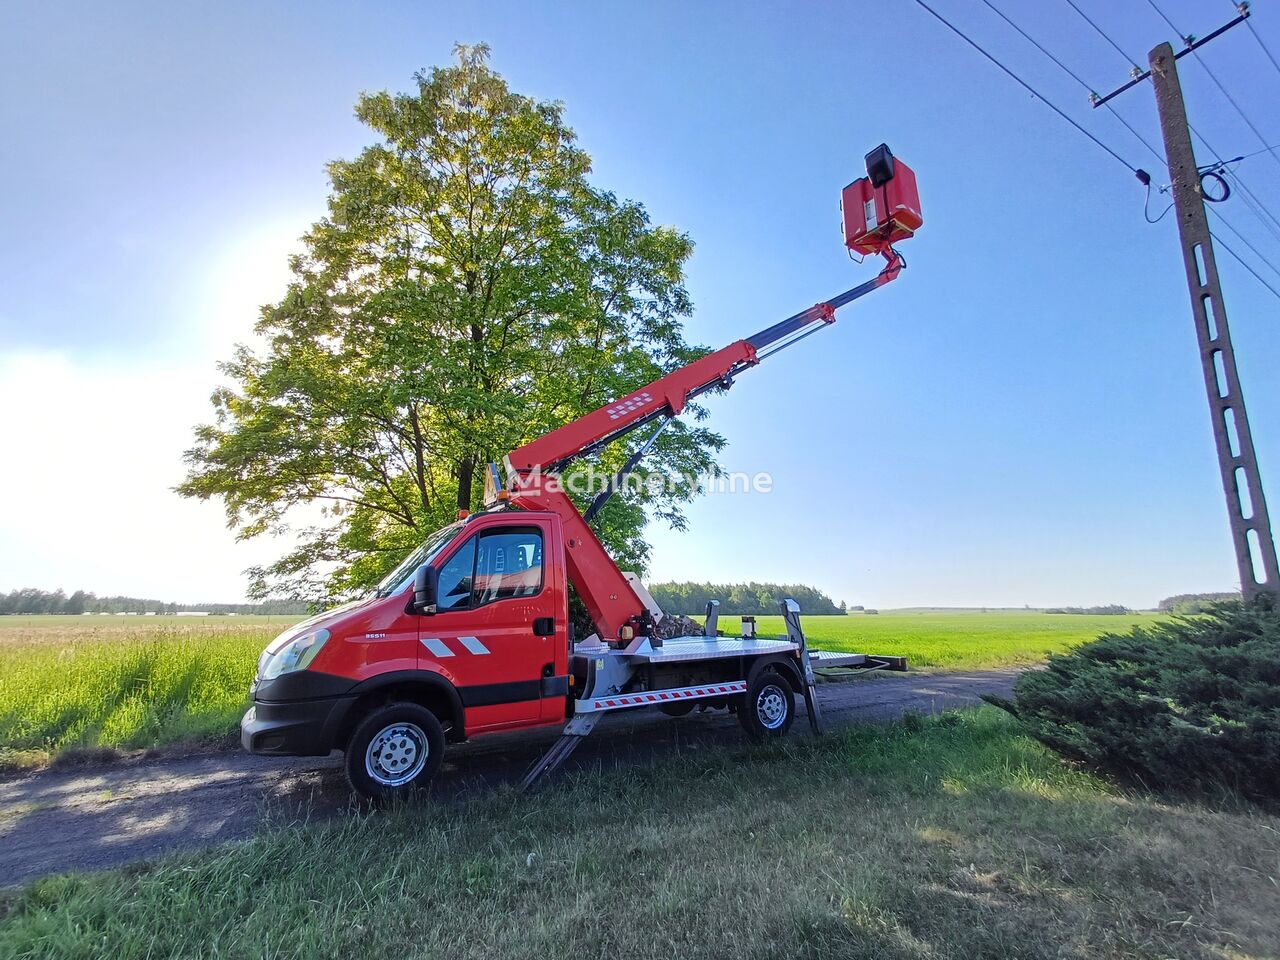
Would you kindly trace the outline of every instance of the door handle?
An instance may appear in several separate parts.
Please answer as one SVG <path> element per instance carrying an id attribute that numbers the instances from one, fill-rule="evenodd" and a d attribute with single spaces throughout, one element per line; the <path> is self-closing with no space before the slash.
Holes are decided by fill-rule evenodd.
<path id="1" fill-rule="evenodd" d="M 553 636 L 555 632 L 555 622 L 554 617 L 540 617 L 533 620 L 533 634 L 536 636 Z"/>

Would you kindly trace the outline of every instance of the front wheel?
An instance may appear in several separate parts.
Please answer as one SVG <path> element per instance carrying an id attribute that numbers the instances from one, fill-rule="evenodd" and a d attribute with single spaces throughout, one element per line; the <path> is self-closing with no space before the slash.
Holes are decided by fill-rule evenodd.
<path id="1" fill-rule="evenodd" d="M 434 713 L 417 704 L 398 701 L 372 710 L 356 727 L 347 743 L 345 765 L 349 783 L 356 792 L 367 799 L 382 801 L 406 795 L 427 785 L 440 767 L 443 757 L 445 741 L 443 728 Z"/>
<path id="2" fill-rule="evenodd" d="M 786 734 L 795 717 L 794 693 L 788 681 L 778 673 L 770 670 L 764 670 L 749 685 L 737 710 L 738 718 L 747 735 L 754 740 L 761 741 L 782 737 Z"/>

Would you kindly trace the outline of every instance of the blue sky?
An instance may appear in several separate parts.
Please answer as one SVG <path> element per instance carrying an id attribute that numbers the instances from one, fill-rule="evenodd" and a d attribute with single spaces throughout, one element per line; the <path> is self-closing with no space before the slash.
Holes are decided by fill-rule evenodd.
<path id="1" fill-rule="evenodd" d="M 698 245 L 687 276 L 696 306 L 689 337 L 719 347 L 867 278 L 844 254 L 838 227 L 838 193 L 882 140 L 918 172 L 926 227 L 903 248 L 911 267 L 898 282 L 841 313 L 838 325 L 743 376 L 731 394 L 711 400 L 714 426 L 730 439 L 725 467 L 774 475 L 772 494 L 707 498 L 691 507 L 689 532 L 652 531 L 656 579 L 809 581 L 850 602 L 877 605 L 1151 604 L 1168 593 L 1233 588 L 1235 572 L 1172 216 L 1150 227 L 1134 177 L 907 0 L 891 3 L 377 4 L 295 3 L 7 5 L 0 15 L 0 174 L 7 190 L 0 226 L 0 450 L 0 588 L 65 586 L 191 601 L 240 597 L 243 567 L 275 555 L 280 543 L 234 544 L 218 508 L 173 497 L 191 425 L 206 418 L 215 362 L 250 331 L 256 306 L 281 292 L 294 239 L 325 210 L 325 161 L 355 154 L 370 138 L 351 115 L 359 91 L 408 88 L 414 70 L 448 61 L 454 41 L 490 43 L 494 65 L 519 92 L 563 102 L 602 186 L 646 204 L 654 220 L 687 230 Z M 1280 510 L 1280 303 L 1220 250 L 1219 266 L 1271 507 Z M 977 1 L 937 0 L 935 5 L 1124 156 L 1159 177 L 1152 156 L 1108 114 L 1090 112 L 1081 90 Z M 1101 91 L 1126 80 L 1128 64 L 1062 2 L 994 1 Z M 1208 46 L 1204 55 L 1271 143 L 1280 143 L 1280 76 L 1244 27 Z M 1195 63 L 1181 61 L 1192 121 L 1226 157 L 1261 146 Z M 1137 59 L 1171 33 L 1147 4 L 1078 3 Z M 1159 0 L 1182 29 L 1202 35 L 1234 14 L 1229 1 Z M 1280 212 L 1280 162 L 1262 154 L 1237 168 L 1266 204 Z M 1152 144 L 1160 141 L 1149 87 L 1128 92 L 1117 107 Z M 1219 209 L 1277 264 L 1280 246 L 1235 198 Z M 1259 1 L 1252 23 L 1280 51 L 1280 9 Z"/>

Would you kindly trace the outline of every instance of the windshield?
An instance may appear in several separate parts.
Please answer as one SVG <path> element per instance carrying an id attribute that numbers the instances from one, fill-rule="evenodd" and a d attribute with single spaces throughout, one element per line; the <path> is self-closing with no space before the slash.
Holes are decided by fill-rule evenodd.
<path id="1" fill-rule="evenodd" d="M 463 522 L 457 522 L 432 533 L 420 547 L 410 553 L 397 567 L 380 582 L 375 592 L 375 597 L 384 598 L 393 595 L 408 587 L 418 568 L 432 560 L 454 537 L 463 527 Z"/>

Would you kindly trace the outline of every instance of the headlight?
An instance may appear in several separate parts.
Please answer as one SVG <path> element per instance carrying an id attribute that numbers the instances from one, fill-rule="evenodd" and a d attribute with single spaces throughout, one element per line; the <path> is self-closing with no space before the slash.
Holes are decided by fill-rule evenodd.
<path id="1" fill-rule="evenodd" d="M 306 668 L 314 659 L 331 635 L 327 629 L 320 629 L 288 639 L 283 642 L 275 641 L 265 649 L 259 659 L 257 672 L 260 680 L 272 680 L 283 674 Z"/>

